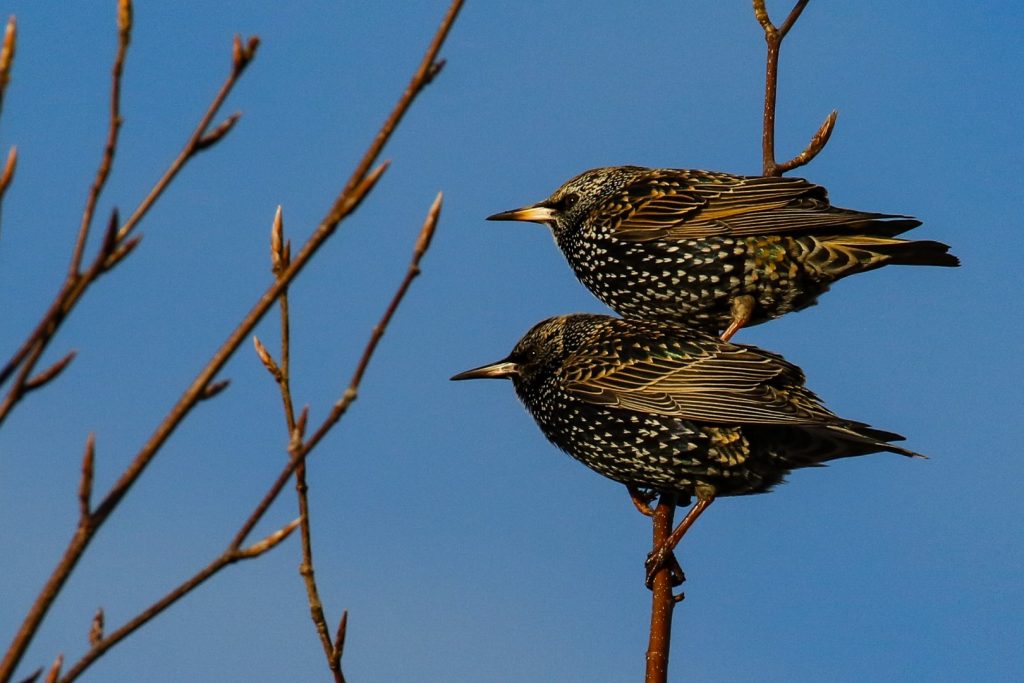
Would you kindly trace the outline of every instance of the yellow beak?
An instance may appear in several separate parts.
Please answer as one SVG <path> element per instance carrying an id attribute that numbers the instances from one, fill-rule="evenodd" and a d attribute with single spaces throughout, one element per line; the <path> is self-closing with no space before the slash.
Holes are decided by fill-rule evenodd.
<path id="1" fill-rule="evenodd" d="M 519 374 L 519 369 L 517 364 L 503 360 L 459 373 L 449 379 L 456 381 L 471 379 L 502 378 L 510 378 Z"/>
<path id="2" fill-rule="evenodd" d="M 495 214 L 487 217 L 487 220 L 502 221 L 523 221 L 541 223 L 545 224 L 554 222 L 556 217 L 556 213 L 552 208 L 536 205 L 512 210 Z"/>

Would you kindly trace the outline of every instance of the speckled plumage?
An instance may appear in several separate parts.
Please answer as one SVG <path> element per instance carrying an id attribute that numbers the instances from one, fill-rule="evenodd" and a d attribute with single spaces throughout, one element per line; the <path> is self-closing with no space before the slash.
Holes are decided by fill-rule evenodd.
<path id="1" fill-rule="evenodd" d="M 668 322 L 625 320 L 606 316 L 580 314 L 551 318 L 533 327 L 504 360 L 457 375 L 452 379 L 511 377 L 518 395 L 550 441 L 593 470 L 626 485 L 691 496 L 699 489 L 717 496 L 766 492 L 793 469 L 817 465 L 832 459 L 885 451 L 911 456 L 915 453 L 889 443 L 903 437 L 835 416 L 805 386 L 802 370 L 776 355 L 753 347 L 726 343 L 711 335 Z"/>
<path id="2" fill-rule="evenodd" d="M 754 305 L 743 325 L 755 324 L 810 306 L 839 278 L 891 264 L 955 266 L 960 262 L 940 242 L 903 240 L 894 237 L 921 224 L 911 217 L 856 211 L 830 206 L 825 188 L 798 178 L 740 176 L 709 171 L 622 166 L 593 169 L 573 178 L 540 203 L 488 217 L 493 220 L 524 220 L 549 224 L 558 245 L 583 285 L 623 317 L 667 319 L 718 332 L 734 322 L 733 302 L 739 297 L 752 296 Z"/>

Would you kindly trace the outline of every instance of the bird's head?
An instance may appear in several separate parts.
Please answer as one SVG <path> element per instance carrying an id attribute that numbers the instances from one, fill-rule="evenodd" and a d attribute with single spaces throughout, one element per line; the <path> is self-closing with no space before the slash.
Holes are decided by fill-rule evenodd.
<path id="1" fill-rule="evenodd" d="M 618 166 L 591 169 L 569 180 L 547 198 L 535 204 L 489 216 L 486 220 L 505 221 L 524 221 L 546 224 L 553 232 L 556 239 L 578 227 L 590 212 L 601 206 L 633 179 L 649 169 L 633 166 Z"/>
<path id="2" fill-rule="evenodd" d="M 574 321 L 581 316 L 576 315 L 551 318 L 539 323 L 529 330 L 517 344 L 510 354 L 501 360 L 457 374 L 450 379 L 455 380 L 494 378 L 510 378 L 517 386 L 531 386 L 534 382 L 543 380 L 560 367 L 567 354 L 572 352 L 573 348 L 580 344 L 573 333 Z"/>

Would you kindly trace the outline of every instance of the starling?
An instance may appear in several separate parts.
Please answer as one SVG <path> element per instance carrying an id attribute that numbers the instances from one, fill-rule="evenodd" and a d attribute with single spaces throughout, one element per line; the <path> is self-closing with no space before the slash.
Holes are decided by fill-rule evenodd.
<path id="1" fill-rule="evenodd" d="M 517 393 L 549 441 L 595 471 L 627 486 L 633 495 L 642 488 L 687 499 L 696 494 L 696 515 L 716 497 L 767 492 L 794 468 L 816 466 L 829 460 L 883 451 L 923 457 L 891 443 L 904 437 L 836 416 L 804 385 L 803 371 L 777 355 L 751 346 L 731 344 L 705 332 L 663 321 L 621 319 L 600 315 L 576 314 L 551 318 L 535 325 L 503 360 L 455 375 L 452 379 L 511 378 Z"/>
<path id="2" fill-rule="evenodd" d="M 622 166 L 592 169 L 568 181 L 546 199 L 534 205 L 489 216 L 489 220 L 521 220 L 547 224 L 580 281 L 608 306 L 626 318 L 672 320 L 718 333 L 724 329 L 726 340 L 742 326 L 756 324 L 813 305 L 835 280 L 889 264 L 955 266 L 960 264 L 947 245 L 933 241 L 909 241 L 895 237 L 921 224 L 909 216 L 862 212 L 831 206 L 825 188 L 799 178 L 742 176 L 710 171 Z"/>

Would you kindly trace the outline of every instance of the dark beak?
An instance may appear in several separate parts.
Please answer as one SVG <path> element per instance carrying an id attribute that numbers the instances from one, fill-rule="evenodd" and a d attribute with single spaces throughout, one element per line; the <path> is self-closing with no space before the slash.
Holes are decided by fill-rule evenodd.
<path id="1" fill-rule="evenodd" d="M 462 372 L 449 378 L 454 381 L 473 379 L 504 378 L 510 378 L 519 374 L 519 369 L 517 364 L 504 360 Z"/>
<path id="2" fill-rule="evenodd" d="M 555 210 L 549 207 L 538 205 L 534 205 L 499 213 L 487 217 L 487 220 L 502 221 L 523 221 L 547 224 L 555 222 L 556 214 Z"/>

